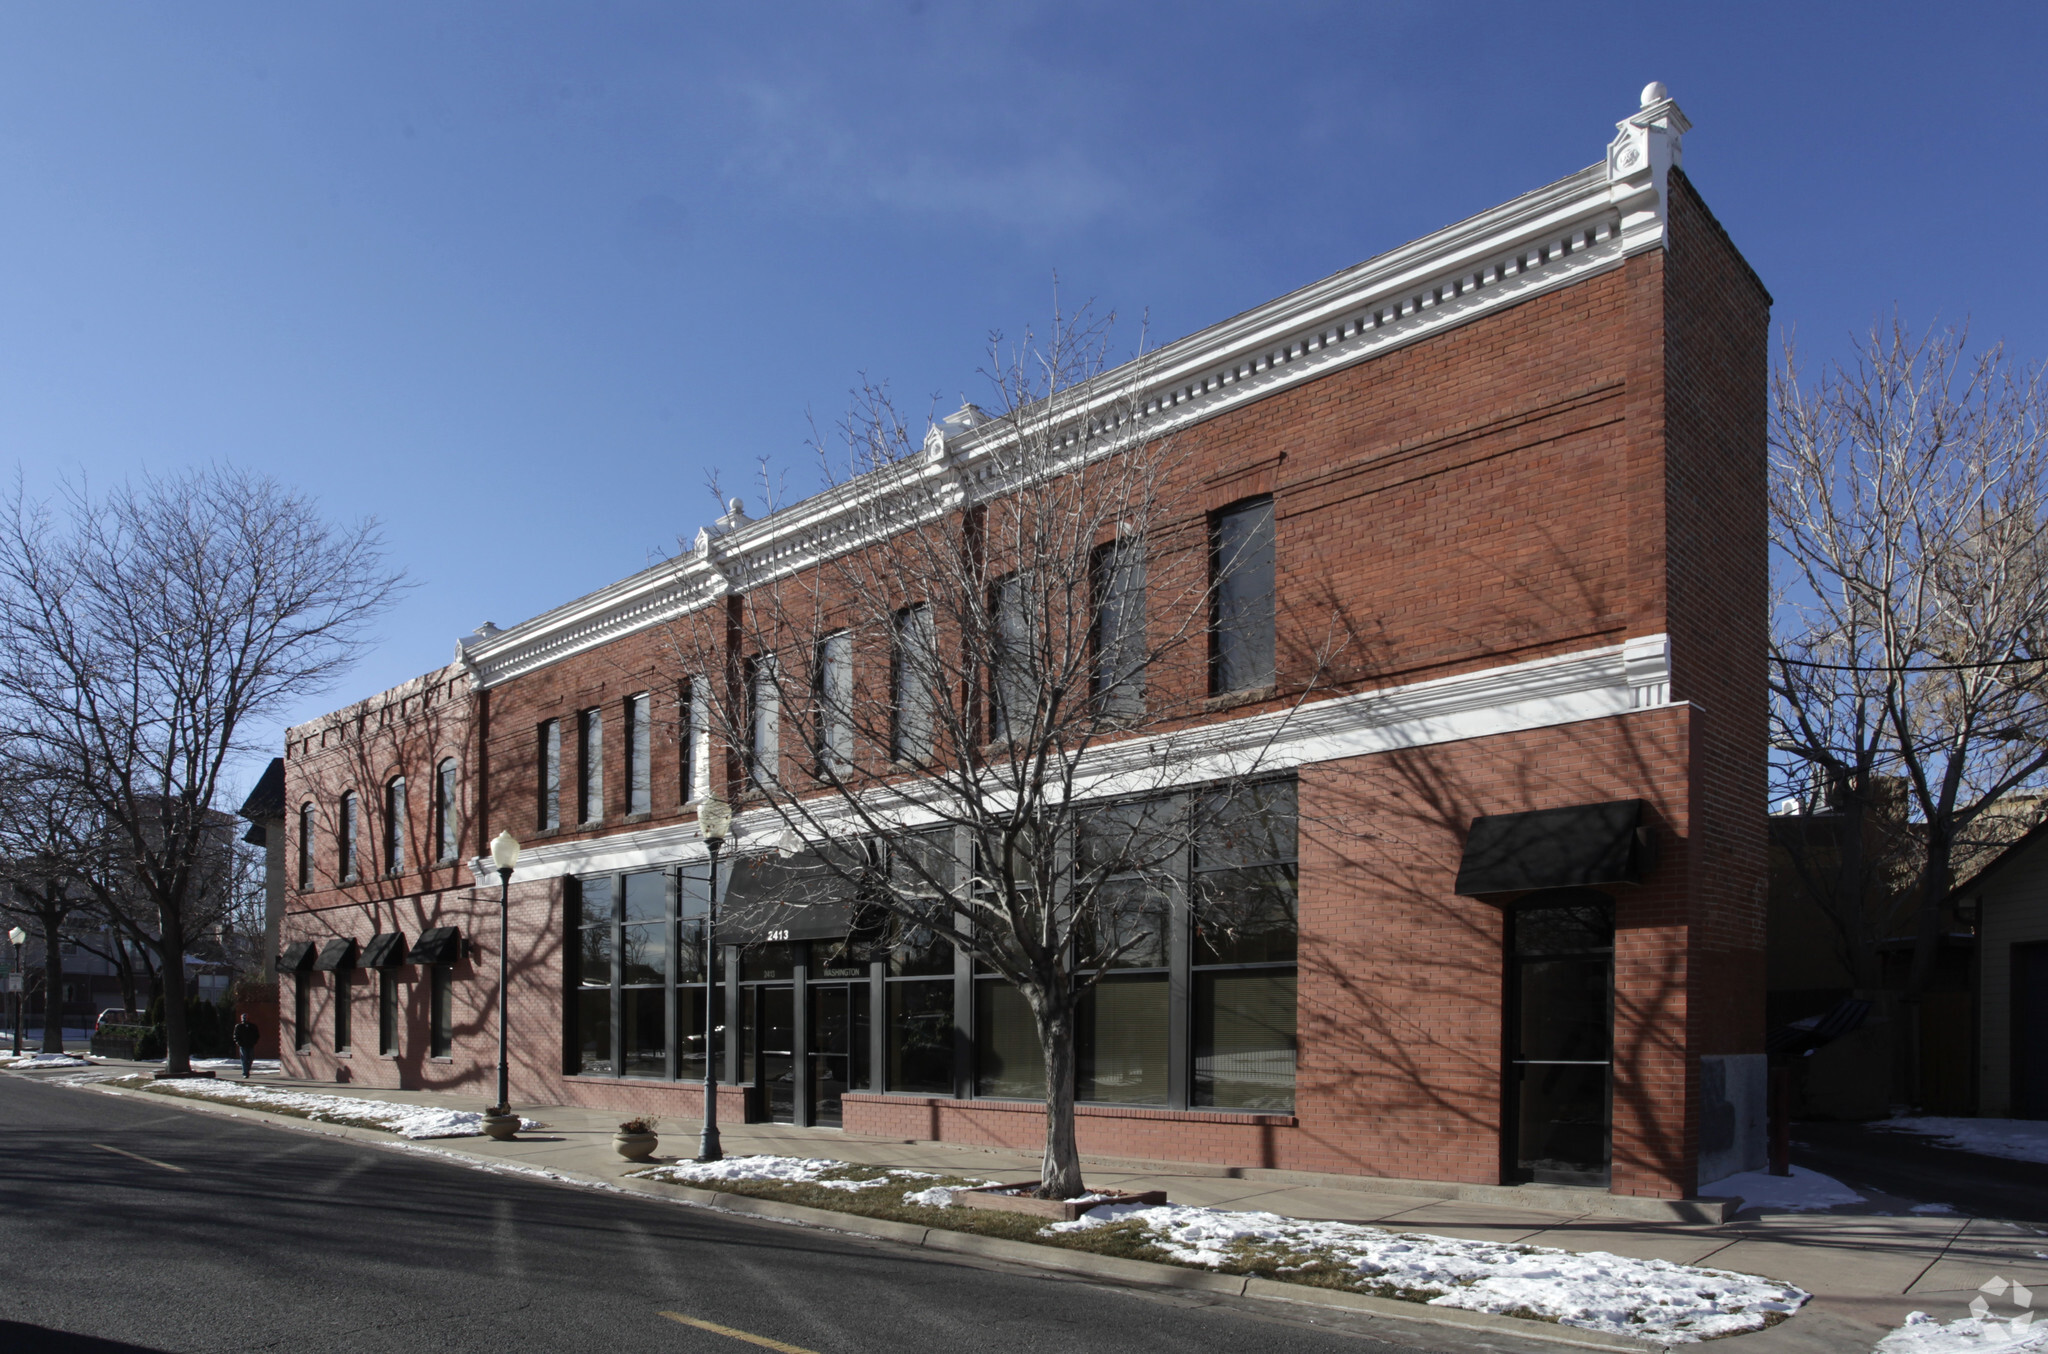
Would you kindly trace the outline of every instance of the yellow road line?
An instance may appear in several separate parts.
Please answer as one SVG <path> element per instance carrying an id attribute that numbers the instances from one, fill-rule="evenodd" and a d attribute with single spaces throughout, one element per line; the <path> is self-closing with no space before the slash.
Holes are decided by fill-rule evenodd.
<path id="1" fill-rule="evenodd" d="M 780 1354 L 816 1354 L 816 1351 L 739 1330 L 712 1322 L 670 1311 L 659 1311 L 659 1315 L 685 1325 L 776 1351 Z"/>
<path id="2" fill-rule="evenodd" d="M 171 1171 L 181 1173 L 190 1173 L 186 1168 L 153 1159 L 119 1148 L 100 1143 L 93 1143 L 92 1145 L 108 1152 L 125 1156 L 138 1161 Z"/>

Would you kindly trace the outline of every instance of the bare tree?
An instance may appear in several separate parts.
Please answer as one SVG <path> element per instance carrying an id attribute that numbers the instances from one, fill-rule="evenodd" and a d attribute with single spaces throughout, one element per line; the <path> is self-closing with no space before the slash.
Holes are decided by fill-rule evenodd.
<path id="1" fill-rule="evenodd" d="M 1910 885 L 1916 944 L 1905 994 L 1918 997 L 1930 982 L 1958 861 L 2007 831 L 2002 809 L 2039 787 L 2048 765 L 2048 654 L 2048 552 L 2041 535 L 2048 504 L 2048 388 L 2039 369 L 2020 368 L 1998 347 L 1969 356 L 1964 334 L 1948 329 L 1916 338 L 1896 322 L 1874 327 L 1854 359 L 1806 386 L 1789 343 L 1773 378 L 1771 518 L 1782 567 L 1773 650 L 1774 746 L 1814 798 L 1850 818 L 1826 893 L 1838 901 L 1838 924 L 1853 930 L 1859 982 L 1871 975 L 1869 900 L 1884 866 L 1868 849 L 1889 781 L 1903 784 L 1916 854 Z"/>
<path id="2" fill-rule="evenodd" d="M 972 405 L 921 431 L 873 384 L 858 391 L 836 447 L 817 446 L 830 487 L 814 501 L 835 515 L 829 539 L 790 509 L 792 538 L 810 533 L 815 563 L 750 577 L 726 575 L 729 592 L 668 626 L 687 720 L 712 747 L 699 788 L 772 810 L 784 852 L 799 851 L 853 908 L 853 943 L 902 948 L 937 936 L 1013 986 L 1029 1008 L 1043 1059 L 1047 1126 L 1039 1193 L 1069 1198 L 1084 1190 L 1075 1135 L 1077 1019 L 1091 989 L 1120 965 L 1163 955 L 1177 868 L 1198 838 L 1260 834 L 1265 792 L 1253 783 L 1266 745 L 1224 747 L 1201 717 L 1226 703 L 1275 709 L 1269 735 L 1320 679 L 1328 653 L 1274 644 L 1270 515 L 1216 539 L 1194 497 L 1188 456 L 1151 411 L 1119 395 L 1143 384 L 1124 369 L 1114 390 L 1102 378 L 1108 326 L 1082 315 L 1007 348 L 997 335 L 987 369 L 993 414 Z M 1253 933 L 1293 914 L 1291 886 L 1210 900 L 1197 925 Z M 738 569 L 711 531 L 679 568 Z M 1204 779 L 1222 787 L 1195 797 L 1169 797 Z"/>
<path id="3" fill-rule="evenodd" d="M 37 773 L 33 766 L 10 760 L 0 774 L 0 914 L 34 927 L 44 946 L 45 1007 L 43 1052 L 63 1053 L 63 951 L 79 916 L 91 910 L 95 899 L 95 883 L 106 876 L 113 856 L 112 844 L 72 784 Z"/>
<path id="4" fill-rule="evenodd" d="M 99 498 L 72 484 L 54 508 L 13 489 L 0 528 L 0 717 L 41 773 L 74 786 L 118 840 L 123 869 L 154 912 L 154 942 L 166 995 L 167 1075 L 190 1073 L 182 994 L 184 949 L 217 900 L 223 814 L 215 807 L 224 774 L 235 760 L 259 752 L 250 739 L 262 722 L 327 685 L 360 650 L 368 624 L 392 599 L 401 581 L 387 566 L 374 522 L 338 527 L 325 522 L 312 502 L 259 475 L 218 467 L 123 486 Z"/>

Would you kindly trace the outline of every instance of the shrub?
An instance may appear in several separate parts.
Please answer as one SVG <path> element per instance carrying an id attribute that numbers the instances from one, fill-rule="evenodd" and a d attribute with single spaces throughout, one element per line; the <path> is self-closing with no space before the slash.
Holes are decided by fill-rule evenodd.
<path id="1" fill-rule="evenodd" d="M 185 1004 L 186 1021 L 190 1057 L 234 1057 L 231 1034 L 233 1021 L 222 1005 L 191 997 Z M 151 1005 L 149 1012 L 151 1024 L 161 1030 L 164 1024 L 164 1000 L 159 996 Z M 165 1056 L 160 1050 L 155 1056 Z"/>

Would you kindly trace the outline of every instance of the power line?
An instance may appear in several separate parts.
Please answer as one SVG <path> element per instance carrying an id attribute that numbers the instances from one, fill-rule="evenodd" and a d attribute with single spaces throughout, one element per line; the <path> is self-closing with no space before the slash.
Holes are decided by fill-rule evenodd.
<path id="1" fill-rule="evenodd" d="M 1834 671 L 1915 673 L 1968 671 L 2002 667 L 2044 661 L 2036 658 L 2015 658 L 1974 663 L 1911 666 L 1867 665 L 1837 664 L 1795 659 L 1773 655 L 1771 661 L 1784 665 Z"/>

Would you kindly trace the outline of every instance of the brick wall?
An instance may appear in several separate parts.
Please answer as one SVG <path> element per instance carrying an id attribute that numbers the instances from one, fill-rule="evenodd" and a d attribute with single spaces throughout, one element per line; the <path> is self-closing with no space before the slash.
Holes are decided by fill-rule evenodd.
<path id="1" fill-rule="evenodd" d="M 1282 684 L 1304 680 L 1314 654 L 1325 689 L 1356 692 L 1669 633 L 1674 704 L 1556 728 L 1306 766 L 1302 770 L 1302 1046 L 1297 1116 L 1088 1110 L 1079 1131 L 1088 1152 L 1486 1182 L 1501 1176 L 1501 912 L 1450 892 L 1464 833 L 1473 815 L 1636 796 L 1650 802 L 1663 857 L 1644 887 L 1617 892 L 1615 1190 L 1683 1195 L 1696 1184 L 1699 1055 L 1761 1050 L 1765 689 L 1764 368 L 1769 299 L 1681 173 L 1672 174 L 1669 248 L 1200 423 L 1181 435 L 1188 521 L 1249 494 L 1272 493 L 1276 504 Z M 426 842 L 431 760 L 456 747 L 464 758 L 464 853 L 507 828 L 528 844 L 585 840 L 688 818 L 676 740 L 678 666 L 670 635 L 657 626 L 469 696 L 444 672 L 439 703 L 394 693 L 292 731 L 288 809 L 312 795 L 327 818 L 344 783 L 363 793 L 367 853 L 382 781 L 402 764 L 413 785 L 414 841 Z M 560 884 L 544 880 L 514 885 L 515 1095 L 694 1116 L 697 1089 L 561 1076 Z M 494 946 L 496 900 L 469 890 L 467 871 L 411 866 L 404 875 L 294 893 L 286 940 L 450 923 Z M 849 1129 L 1036 1146 L 1036 1110 L 914 1097 L 856 1096 L 846 1102 Z M 366 1082 L 488 1087 L 492 960 L 457 968 L 457 1057 L 447 1064 L 351 1057 L 345 1075 Z M 653 694 L 652 812 L 627 818 L 623 726 L 626 697 Z M 604 819 L 574 823 L 577 712 L 604 711 Z M 537 727 L 562 720 L 562 827 L 543 832 L 536 817 Z M 375 1005 L 357 1005 L 357 1050 L 375 1047 Z M 297 1071 L 342 1076 L 341 1061 L 286 1055 Z M 406 992 L 408 1010 L 424 1022 L 424 987 Z"/>

